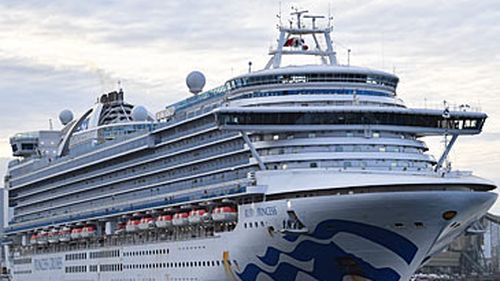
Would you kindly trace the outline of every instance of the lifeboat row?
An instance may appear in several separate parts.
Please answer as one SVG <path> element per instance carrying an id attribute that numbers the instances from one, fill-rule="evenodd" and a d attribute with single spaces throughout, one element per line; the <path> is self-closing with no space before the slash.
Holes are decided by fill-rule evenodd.
<path id="1" fill-rule="evenodd" d="M 123 233 L 124 229 L 127 232 L 132 232 L 154 228 L 169 228 L 173 226 L 179 227 L 184 226 L 191 225 L 204 224 L 212 221 L 215 222 L 234 222 L 237 218 L 237 210 L 233 207 L 225 206 L 223 207 L 216 207 L 210 212 L 206 209 L 201 208 L 188 211 L 189 210 L 183 211 L 182 210 L 172 214 L 163 214 L 156 217 L 148 216 L 140 218 L 131 218 L 125 223 L 118 224 L 116 234 Z"/>
<path id="2" fill-rule="evenodd" d="M 91 238 L 96 235 L 96 227 L 91 225 L 86 226 L 70 228 L 71 227 L 64 227 L 60 229 L 55 228 L 48 230 L 43 230 L 37 233 L 33 233 L 30 239 L 30 244 L 34 245 L 37 244 L 39 245 L 52 244 L 60 242 L 68 242 L 72 240 Z"/>
<path id="3" fill-rule="evenodd" d="M 237 212 L 235 207 L 231 206 L 220 206 L 213 208 L 211 212 L 206 208 L 182 209 L 175 211 L 166 211 L 166 213 L 154 217 L 150 214 L 140 218 L 141 214 L 136 214 L 125 222 L 118 223 L 115 234 L 120 234 L 124 232 L 131 232 L 142 231 L 154 228 L 166 228 L 205 224 L 211 222 L 234 222 L 237 218 Z M 30 239 L 30 245 L 39 245 L 52 244 L 60 242 L 68 242 L 73 240 L 93 238 L 97 235 L 95 225 L 90 224 L 83 226 L 67 226 L 60 228 L 45 229 L 38 232 L 33 233 Z"/>

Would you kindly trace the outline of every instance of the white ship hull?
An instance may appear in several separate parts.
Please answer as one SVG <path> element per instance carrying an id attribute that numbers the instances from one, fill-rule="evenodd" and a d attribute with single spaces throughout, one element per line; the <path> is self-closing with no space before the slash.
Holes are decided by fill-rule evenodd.
<path id="1" fill-rule="evenodd" d="M 14 281 L 75 281 L 79 280 L 114 281 L 207 280 L 219 281 L 224 280 L 378 280 L 409 280 L 410 276 L 422 263 L 426 257 L 438 250 L 437 246 L 446 244 L 491 207 L 496 197 L 491 193 L 423 191 L 415 192 L 380 193 L 314 197 L 275 201 L 239 206 L 239 223 L 234 231 L 217 234 L 213 237 L 152 243 L 137 241 L 137 245 L 89 249 L 53 254 L 33 255 L 31 264 L 15 265 Z M 286 210 L 293 210 L 304 224 L 307 231 L 284 230 L 283 225 L 288 216 Z M 91 260 L 90 253 L 103 250 L 119 250 L 118 256 Z M 66 254 L 87 252 L 87 259 L 65 260 Z M 451 210 L 457 211 L 457 216 L 448 221 L 443 219 L 442 214 Z M 85 272 L 66 273 L 67 267 L 85 266 Z M 98 272 L 89 272 L 90 266 L 96 266 Z"/>

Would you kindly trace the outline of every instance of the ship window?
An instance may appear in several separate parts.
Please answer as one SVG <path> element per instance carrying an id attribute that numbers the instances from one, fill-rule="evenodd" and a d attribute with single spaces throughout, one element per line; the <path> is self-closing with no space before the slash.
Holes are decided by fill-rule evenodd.
<path id="1" fill-rule="evenodd" d="M 310 163 L 309 167 L 310 165 L 310 168 L 317 168 L 318 166 L 319 165 L 315 162 L 311 162 L 313 163 Z"/>
<path id="2" fill-rule="evenodd" d="M 306 124 L 327 125 L 371 124 L 427 127 L 438 128 L 450 128 L 460 130 L 460 122 L 464 120 L 462 116 L 451 119 L 445 119 L 440 115 L 430 115 L 426 116 L 418 114 L 388 113 L 381 112 L 363 113 L 347 113 L 343 112 L 339 113 L 322 112 L 318 112 L 313 114 L 309 113 L 243 113 L 221 113 L 220 121 L 225 124 L 232 125 L 230 120 L 234 118 L 238 120 L 238 124 L 260 124 L 267 125 L 271 124 L 292 125 Z M 477 118 L 473 128 L 480 129 L 484 122 L 484 118 Z M 376 132 L 371 135 L 374 137 L 380 136 L 380 132 Z"/>
<path id="3" fill-rule="evenodd" d="M 35 146 L 34 144 L 28 143 L 22 143 L 21 145 L 21 149 L 24 150 L 33 150 Z"/>

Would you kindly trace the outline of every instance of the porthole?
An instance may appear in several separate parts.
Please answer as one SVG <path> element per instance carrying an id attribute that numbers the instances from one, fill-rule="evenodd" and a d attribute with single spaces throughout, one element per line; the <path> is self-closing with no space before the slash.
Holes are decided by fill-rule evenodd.
<path id="1" fill-rule="evenodd" d="M 394 227 L 400 229 L 404 228 L 404 224 L 402 223 L 396 223 L 395 222 Z"/>

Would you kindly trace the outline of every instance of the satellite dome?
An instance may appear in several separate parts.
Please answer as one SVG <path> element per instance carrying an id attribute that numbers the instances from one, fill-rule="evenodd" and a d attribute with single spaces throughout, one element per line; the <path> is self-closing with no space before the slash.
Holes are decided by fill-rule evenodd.
<path id="1" fill-rule="evenodd" d="M 186 83 L 191 93 L 196 94 L 200 93 L 202 90 L 204 86 L 206 81 L 205 77 L 201 72 L 197 71 L 191 71 L 186 78 Z"/>
<path id="2" fill-rule="evenodd" d="M 67 110 L 63 110 L 59 115 L 59 119 L 62 125 L 66 125 L 72 121 L 73 119 L 73 113 L 69 110 L 65 109 Z"/>
<path id="3" fill-rule="evenodd" d="M 148 112 L 144 106 L 134 106 L 131 113 L 132 117 L 134 121 L 146 121 L 148 118 Z"/>

